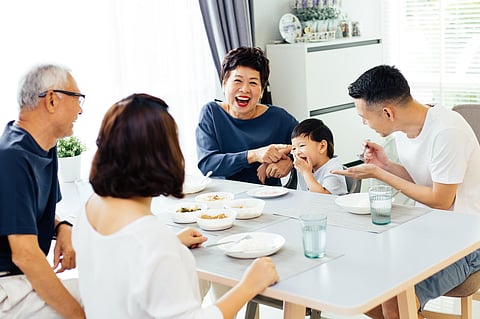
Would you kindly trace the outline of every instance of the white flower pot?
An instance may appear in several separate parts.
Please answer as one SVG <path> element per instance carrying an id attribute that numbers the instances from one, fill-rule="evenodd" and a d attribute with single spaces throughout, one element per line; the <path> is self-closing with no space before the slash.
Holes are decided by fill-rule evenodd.
<path id="1" fill-rule="evenodd" d="M 80 179 L 81 175 L 81 155 L 72 157 L 58 158 L 59 168 L 59 176 L 61 181 L 66 182 L 72 182 Z"/>

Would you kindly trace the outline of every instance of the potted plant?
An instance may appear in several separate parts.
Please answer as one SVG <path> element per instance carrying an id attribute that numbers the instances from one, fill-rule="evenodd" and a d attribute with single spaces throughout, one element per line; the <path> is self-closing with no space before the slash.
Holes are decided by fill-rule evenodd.
<path id="1" fill-rule="evenodd" d="M 86 149 L 85 145 L 78 137 L 74 136 L 64 138 L 57 140 L 57 153 L 59 165 L 59 171 L 60 177 L 63 182 L 72 182 L 76 180 L 80 179 L 81 171 L 81 155 Z"/>
<path id="2" fill-rule="evenodd" d="M 292 5 L 292 12 L 300 21 L 302 25 L 302 29 L 305 34 L 322 32 L 330 32 L 328 39 L 334 39 L 336 35 L 339 24 L 338 20 L 342 14 L 340 7 L 341 7 L 340 2 L 336 0 L 293 0 Z M 327 40 L 326 38 L 321 40 Z"/>

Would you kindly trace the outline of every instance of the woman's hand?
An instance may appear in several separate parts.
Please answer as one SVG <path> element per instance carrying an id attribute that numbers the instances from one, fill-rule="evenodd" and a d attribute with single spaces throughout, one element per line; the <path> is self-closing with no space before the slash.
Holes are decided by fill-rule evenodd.
<path id="1" fill-rule="evenodd" d="M 266 164 L 278 162 L 279 160 L 287 158 L 287 156 L 291 150 L 291 145 L 281 144 L 271 144 L 271 145 L 248 151 L 248 163 L 258 162 L 263 163 L 268 163 Z"/>
<path id="2" fill-rule="evenodd" d="M 244 273 L 241 283 L 246 286 L 248 291 L 255 292 L 255 295 L 259 293 L 269 286 L 275 283 L 279 280 L 279 276 L 276 270 L 275 265 L 270 257 L 262 257 L 254 260 Z"/>
<path id="3" fill-rule="evenodd" d="M 195 248 L 200 247 L 202 243 L 206 241 L 208 238 L 204 236 L 198 231 L 192 228 L 189 227 L 184 229 L 177 233 L 177 236 L 182 243 L 189 248 Z"/>

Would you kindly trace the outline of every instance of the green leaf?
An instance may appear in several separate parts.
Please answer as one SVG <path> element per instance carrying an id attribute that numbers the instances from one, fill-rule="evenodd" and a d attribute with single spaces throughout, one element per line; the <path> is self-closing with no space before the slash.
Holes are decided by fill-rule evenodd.
<path id="1" fill-rule="evenodd" d="M 81 154 L 82 152 L 86 151 L 86 147 L 84 143 L 80 141 L 80 139 L 75 136 L 71 136 L 69 137 L 63 138 L 58 140 L 57 143 L 57 156 L 60 158 L 77 156 Z"/>

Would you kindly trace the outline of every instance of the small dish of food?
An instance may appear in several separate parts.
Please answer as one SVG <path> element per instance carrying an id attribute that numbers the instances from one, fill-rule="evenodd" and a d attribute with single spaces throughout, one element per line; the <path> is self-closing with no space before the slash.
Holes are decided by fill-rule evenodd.
<path id="1" fill-rule="evenodd" d="M 211 192 L 207 193 L 201 194 L 195 197 L 195 201 L 202 203 L 207 205 L 209 209 L 223 208 L 225 201 L 229 201 L 234 199 L 234 195 L 233 193 L 225 192 Z"/>
<path id="2" fill-rule="evenodd" d="M 263 211 L 265 205 L 265 201 L 260 199 L 252 198 L 247 198 L 243 199 L 235 199 L 224 203 L 224 207 L 233 210 L 237 212 L 236 219 L 248 219 L 255 218 L 261 215 Z"/>
<path id="3" fill-rule="evenodd" d="M 195 216 L 199 212 L 207 212 L 207 205 L 196 202 L 188 202 L 182 201 L 168 207 L 168 211 L 172 219 L 176 223 L 192 223 L 196 222 Z"/>
<path id="4" fill-rule="evenodd" d="M 234 221 L 236 217 L 236 212 L 232 210 L 224 209 L 210 209 L 204 212 L 196 212 L 195 219 L 199 227 L 204 230 L 220 230 L 227 229 L 233 226 Z"/>

